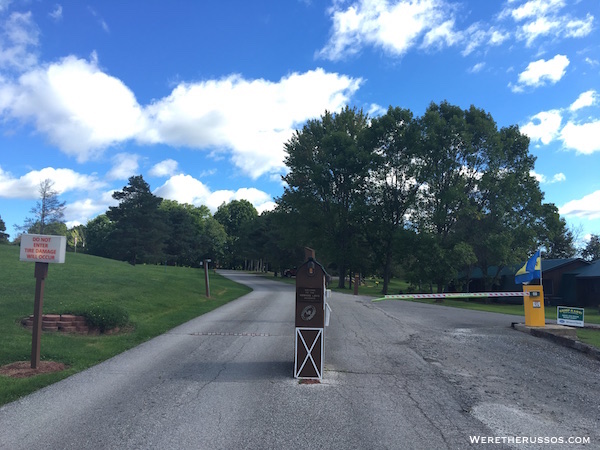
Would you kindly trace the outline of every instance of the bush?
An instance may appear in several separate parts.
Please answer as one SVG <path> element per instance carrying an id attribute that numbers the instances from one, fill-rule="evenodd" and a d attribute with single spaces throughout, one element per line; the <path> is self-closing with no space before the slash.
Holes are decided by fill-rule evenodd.
<path id="1" fill-rule="evenodd" d="M 128 324 L 129 320 L 129 316 L 126 310 L 116 305 L 93 305 L 78 313 L 86 318 L 87 326 L 97 328 L 101 333 L 116 327 L 122 327 Z"/>

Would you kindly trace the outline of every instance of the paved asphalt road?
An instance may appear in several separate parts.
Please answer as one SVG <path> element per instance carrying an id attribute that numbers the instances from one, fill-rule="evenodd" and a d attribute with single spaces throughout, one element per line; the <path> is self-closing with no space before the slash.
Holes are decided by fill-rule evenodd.
<path id="1" fill-rule="evenodd" d="M 223 272 L 226 276 L 252 286 L 254 292 L 84 372 L 0 408 L 0 449 L 426 449 L 495 448 L 600 448 L 600 363 L 572 350 L 509 328 L 511 323 L 523 318 L 398 301 L 371 303 L 367 298 L 333 293 L 330 303 L 334 313 L 326 332 L 325 373 L 322 385 L 304 385 L 293 379 L 294 330 L 294 287 L 243 273 Z M 510 440 L 561 439 L 590 438 L 587 445 L 512 444 Z M 500 444 L 470 445 L 470 436 L 496 437 Z"/>

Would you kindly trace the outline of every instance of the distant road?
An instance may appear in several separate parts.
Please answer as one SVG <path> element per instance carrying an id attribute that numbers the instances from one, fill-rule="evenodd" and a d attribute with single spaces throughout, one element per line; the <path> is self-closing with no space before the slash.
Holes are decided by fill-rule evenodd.
<path id="1" fill-rule="evenodd" d="M 547 439 L 590 438 L 587 448 L 600 448 L 600 363 L 574 351 L 511 329 L 510 324 L 523 318 L 400 301 L 371 302 L 367 298 L 334 293 L 330 301 L 333 313 L 326 332 L 324 381 L 319 385 L 301 385 L 293 377 L 294 329 L 294 287 L 249 274 L 223 271 L 223 275 L 254 288 L 253 292 L 116 357 L 0 409 L 0 449 L 456 449 L 472 447 L 471 439 L 494 437 L 501 442 L 488 448 L 578 448 L 571 445 L 510 445 L 510 439 L 537 438 Z"/>

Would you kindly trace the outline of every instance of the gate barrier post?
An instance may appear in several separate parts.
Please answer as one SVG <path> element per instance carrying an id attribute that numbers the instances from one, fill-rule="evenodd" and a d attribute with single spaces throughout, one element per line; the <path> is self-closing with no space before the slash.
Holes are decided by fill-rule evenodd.
<path id="1" fill-rule="evenodd" d="M 325 326 L 328 325 L 330 309 L 325 300 L 327 293 L 326 287 L 329 277 L 322 265 L 315 260 L 313 249 L 306 249 L 307 260 L 297 270 L 296 276 L 295 333 L 295 354 L 294 377 L 300 379 L 316 379 L 321 380 L 323 376 L 323 370 Z"/>

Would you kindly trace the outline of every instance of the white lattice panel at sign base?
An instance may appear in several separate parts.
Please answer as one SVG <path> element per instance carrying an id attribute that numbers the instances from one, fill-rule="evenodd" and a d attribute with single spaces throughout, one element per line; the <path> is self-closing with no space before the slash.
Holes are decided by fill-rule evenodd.
<path id="1" fill-rule="evenodd" d="M 303 379 L 307 378 L 317 379 L 321 380 L 323 372 L 324 336 L 324 328 L 303 328 L 297 327 L 295 338 L 295 356 L 294 377 Z"/>

